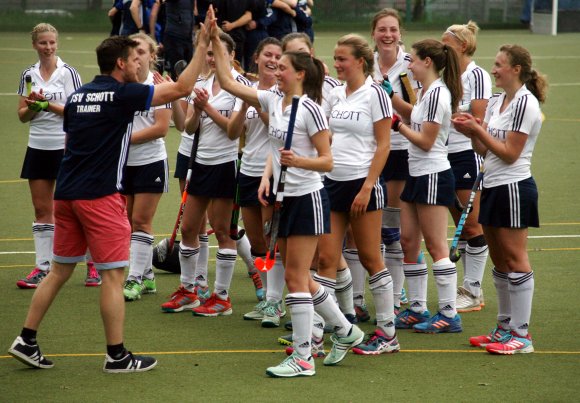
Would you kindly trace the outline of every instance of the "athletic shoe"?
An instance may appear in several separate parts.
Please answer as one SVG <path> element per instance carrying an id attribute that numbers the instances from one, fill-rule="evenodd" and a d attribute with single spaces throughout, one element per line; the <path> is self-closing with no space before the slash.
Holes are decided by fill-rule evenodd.
<path id="1" fill-rule="evenodd" d="M 415 324 L 423 323 L 428 320 L 430 316 L 430 312 L 427 310 L 422 313 L 415 312 L 410 309 L 406 309 L 398 314 L 395 319 L 395 329 L 412 329 Z"/>
<path id="2" fill-rule="evenodd" d="M 45 369 L 52 368 L 54 365 L 52 361 L 46 359 L 42 354 L 37 344 L 33 345 L 26 344 L 22 338 L 19 335 L 14 341 L 8 351 L 8 353 L 21 362 L 32 367 Z"/>
<path id="3" fill-rule="evenodd" d="M 264 317 L 264 308 L 266 307 L 267 303 L 266 301 L 260 301 L 254 308 L 252 311 L 247 313 L 243 315 L 243 319 L 246 320 L 259 320 L 261 321 Z"/>
<path id="4" fill-rule="evenodd" d="M 393 310 L 395 317 L 399 315 L 401 311 L 400 312 L 400 307 L 396 306 L 394 306 L 394 312 Z"/>
<path id="5" fill-rule="evenodd" d="M 480 305 L 483 309 L 485 306 L 485 301 L 483 291 L 483 289 L 481 289 L 480 292 L 480 298 L 479 296 L 480 301 Z"/>
<path id="6" fill-rule="evenodd" d="M 400 351 L 400 346 L 397 339 L 396 335 L 389 339 L 381 329 L 375 329 L 374 333 L 370 335 L 370 338 L 365 342 L 353 348 L 353 353 L 361 355 L 376 355 L 386 353 L 395 353 Z"/>
<path id="7" fill-rule="evenodd" d="M 444 315 L 440 312 L 437 312 L 434 316 L 422 323 L 417 324 L 413 326 L 413 331 L 421 333 L 455 333 L 462 332 L 462 325 L 461 318 L 457 313 L 453 318 L 449 318 Z"/>
<path id="8" fill-rule="evenodd" d="M 488 344 L 486 347 L 487 352 L 494 354 L 511 355 L 521 353 L 531 353 L 535 351 L 532 344 L 532 340 L 530 335 L 522 336 L 518 335 L 514 330 L 508 336 L 502 340 L 503 341 Z"/>
<path id="9" fill-rule="evenodd" d="M 140 299 L 144 291 L 144 285 L 136 280 L 132 279 L 127 279 L 124 284 L 123 293 L 126 301 L 134 301 Z"/>
<path id="10" fill-rule="evenodd" d="M 194 290 L 201 304 L 204 304 L 206 300 L 208 300 L 211 296 L 211 292 L 208 286 L 204 287 L 197 285 L 195 285 Z"/>
<path id="11" fill-rule="evenodd" d="M 193 309 L 193 315 L 195 316 L 214 317 L 222 315 L 231 315 L 233 312 L 231 302 L 229 296 L 226 301 L 221 299 L 213 292 L 210 297 L 206 300 L 204 304 Z"/>
<path id="12" fill-rule="evenodd" d="M 157 292 L 156 287 L 156 283 L 155 278 L 150 279 L 145 277 L 144 279 L 143 277 L 143 284 L 144 288 L 143 290 L 143 294 L 154 294 Z"/>
<path id="13" fill-rule="evenodd" d="M 155 358 L 148 356 L 140 356 L 134 355 L 128 351 L 126 356 L 118 360 L 113 360 L 107 353 L 106 356 L 103 371 L 109 373 L 122 373 L 143 372 L 151 370 L 157 365 L 157 361 Z"/>
<path id="14" fill-rule="evenodd" d="M 165 312 L 172 313 L 181 312 L 185 310 L 190 310 L 199 306 L 200 305 L 200 301 L 196 293 L 188 291 L 183 285 L 180 285 L 178 289 L 171 295 L 169 301 L 162 304 L 161 307 L 162 311 Z"/>
<path id="15" fill-rule="evenodd" d="M 457 312 L 472 312 L 481 310 L 481 302 L 480 298 L 476 297 L 463 287 L 459 286 L 457 290 L 456 306 Z"/>
<path id="16" fill-rule="evenodd" d="M 301 376 L 311 376 L 315 375 L 315 367 L 314 360 L 312 356 L 306 359 L 301 357 L 297 354 L 293 353 L 279 364 L 278 366 L 266 368 L 266 374 L 271 377 L 281 377 L 285 378 Z"/>
<path id="17" fill-rule="evenodd" d="M 254 284 L 257 299 L 260 301 L 264 300 L 265 294 L 264 296 L 264 291 L 262 282 L 258 271 L 254 272 L 255 273 L 248 272 L 249 277 L 251 278 Z"/>
<path id="18" fill-rule="evenodd" d="M 499 326 L 496 326 L 489 334 L 485 335 L 470 337 L 469 341 L 472 346 L 477 347 L 486 348 L 487 345 L 493 343 L 500 343 L 510 337 L 510 332 L 507 330 L 505 330 Z"/>
<path id="19" fill-rule="evenodd" d="M 48 271 L 43 271 L 35 267 L 26 277 L 26 278 L 18 280 L 16 284 L 19 288 L 24 289 L 33 289 L 37 288 L 38 284 L 48 275 Z"/>
<path id="20" fill-rule="evenodd" d="M 354 307 L 356 316 L 358 320 L 358 322 L 366 322 L 370 320 L 370 315 L 367 308 L 366 304 L 359 305 L 361 306 L 355 305 Z"/>
<path id="21" fill-rule="evenodd" d="M 318 341 L 316 341 L 313 337 L 311 340 L 311 354 L 313 358 L 324 358 L 326 355 L 324 348 L 324 340 L 323 338 Z M 285 351 L 287 355 L 292 355 L 294 351 L 294 349 L 292 346 L 288 346 Z"/>
<path id="22" fill-rule="evenodd" d="M 293 344 L 293 335 L 291 334 L 287 335 L 281 336 L 278 338 L 278 342 L 283 345 L 292 346 Z"/>
<path id="23" fill-rule="evenodd" d="M 87 273 L 85 281 L 85 286 L 88 287 L 94 287 L 98 286 L 102 284 L 102 280 L 100 274 L 96 268 L 95 267 L 93 262 L 87 262 Z"/>
<path id="24" fill-rule="evenodd" d="M 348 336 L 341 337 L 336 334 L 331 335 L 331 340 L 333 343 L 330 353 L 324 360 L 324 365 L 329 366 L 335 365 L 344 359 L 349 349 L 360 344 L 364 339 L 364 332 L 356 325 L 352 325 L 352 328 Z"/>
<path id="25" fill-rule="evenodd" d="M 405 288 L 402 288 L 400 300 L 400 304 L 403 305 L 404 305 L 408 304 L 409 300 L 408 302 L 407 294 Z"/>
<path id="26" fill-rule="evenodd" d="M 269 301 L 266 305 L 263 310 L 263 318 L 261 324 L 262 327 L 268 328 L 272 328 L 279 327 L 280 323 L 280 319 L 286 315 L 286 311 L 284 310 L 281 302 L 277 302 Z"/>
<path id="27" fill-rule="evenodd" d="M 353 314 L 347 313 L 348 314 L 344 314 L 345 318 L 352 324 L 356 324 L 358 323 L 358 319 L 356 315 L 357 314 Z"/>

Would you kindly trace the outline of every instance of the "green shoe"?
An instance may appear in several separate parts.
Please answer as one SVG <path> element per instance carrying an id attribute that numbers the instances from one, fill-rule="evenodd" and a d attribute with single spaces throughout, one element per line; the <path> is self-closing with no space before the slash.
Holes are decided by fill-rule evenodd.
<path id="1" fill-rule="evenodd" d="M 295 353 L 294 353 L 288 357 L 277 366 L 267 368 L 266 373 L 269 377 L 281 378 L 285 378 L 303 376 L 311 376 L 315 375 L 315 367 L 314 360 L 312 356 L 306 359 L 299 356 Z"/>
<path id="2" fill-rule="evenodd" d="M 336 333 L 331 336 L 331 340 L 333 344 L 332 348 L 328 356 L 324 360 L 324 366 L 330 366 L 335 365 L 344 359 L 349 349 L 362 343 L 364 337 L 364 333 L 357 325 L 353 325 L 349 335 L 340 338 Z"/>
<path id="3" fill-rule="evenodd" d="M 156 285 L 155 278 L 149 279 L 144 277 L 143 282 L 144 289 L 142 293 L 145 294 L 155 294 L 156 292 Z"/>
<path id="4" fill-rule="evenodd" d="M 267 328 L 274 328 L 279 327 L 280 323 L 280 319 L 286 315 L 286 312 L 283 308 L 282 302 L 269 301 L 263 310 L 263 318 L 260 326 Z"/>
<path id="5" fill-rule="evenodd" d="M 247 313 L 243 315 L 243 319 L 246 320 L 262 320 L 264 316 L 264 309 L 267 305 L 266 301 L 260 301 L 254 308 L 252 311 Z"/>
<path id="6" fill-rule="evenodd" d="M 142 294 L 144 290 L 144 285 L 135 280 L 131 279 L 132 280 L 126 280 L 124 284 L 123 294 L 126 301 L 134 301 L 140 299 Z"/>

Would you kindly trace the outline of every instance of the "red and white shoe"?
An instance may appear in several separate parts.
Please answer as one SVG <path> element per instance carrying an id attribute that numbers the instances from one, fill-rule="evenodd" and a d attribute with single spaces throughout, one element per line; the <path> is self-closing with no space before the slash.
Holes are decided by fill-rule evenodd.
<path id="1" fill-rule="evenodd" d="M 200 305 L 200 301 L 196 293 L 188 290 L 181 284 L 178 289 L 170 296 L 170 300 L 162 304 L 161 308 L 163 312 L 174 313 L 181 312 L 185 310 L 190 310 L 199 306 Z"/>
<path id="2" fill-rule="evenodd" d="M 26 278 L 18 280 L 16 284 L 19 288 L 24 289 L 33 289 L 37 288 L 38 284 L 48 275 L 48 271 L 43 271 L 38 268 L 34 268 L 26 277 Z"/>
<path id="3" fill-rule="evenodd" d="M 511 355 L 519 353 L 531 353 L 535 351 L 532 344 L 532 340 L 530 335 L 522 336 L 518 335 L 515 331 L 512 331 L 509 336 L 500 342 L 492 343 L 487 345 L 486 349 L 489 353 L 496 354 Z"/>
<path id="4" fill-rule="evenodd" d="M 226 316 L 232 314 L 233 312 L 230 298 L 229 297 L 225 300 L 220 298 L 213 292 L 209 299 L 206 300 L 204 304 L 193 309 L 193 315 L 196 316 L 214 317 L 222 315 Z"/>

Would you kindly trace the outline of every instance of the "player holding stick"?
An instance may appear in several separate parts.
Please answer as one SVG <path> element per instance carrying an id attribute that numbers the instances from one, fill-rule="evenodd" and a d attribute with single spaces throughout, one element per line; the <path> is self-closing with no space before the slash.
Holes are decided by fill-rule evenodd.
<path id="1" fill-rule="evenodd" d="M 530 170 L 532 153 L 542 125 L 540 104 L 545 101 L 547 83 L 545 77 L 533 69 L 530 53 L 520 45 L 503 45 L 497 54 L 491 71 L 497 87 L 502 88 L 504 92 L 492 98 L 488 104 L 482 126 L 472 114 L 463 113 L 451 120 L 456 129 L 470 138 L 475 151 L 485 156 L 485 177 L 481 198 L 481 209 L 479 217 L 494 265 L 493 280 L 497 292 L 498 304 L 497 325 L 489 334 L 470 338 L 470 345 L 486 348 L 489 353 L 503 354 L 530 353 L 534 350 L 528 329 L 530 321 L 534 288 L 534 273 L 530 264 L 527 249 L 528 227 L 539 227 L 538 204 L 538 191 Z"/>
<path id="2" fill-rule="evenodd" d="M 278 365 L 267 369 L 267 375 L 275 377 L 311 376 L 315 374 L 314 360 L 311 355 L 310 341 L 314 306 L 336 330 L 333 349 L 325 360 L 325 365 L 335 365 L 344 358 L 349 348 L 360 343 L 365 335 L 357 326 L 351 325 L 325 290 L 310 277 L 309 268 L 316 249 L 318 235 L 329 232 L 329 212 L 328 199 L 322 185 L 319 172 L 329 172 L 332 168 L 332 156 L 330 151 L 329 130 L 321 108 L 314 100 L 320 101 L 324 71 L 322 63 L 305 53 L 285 53 L 279 61 L 277 75 L 279 92 L 256 90 L 237 83 L 228 75 L 227 62 L 221 53 L 216 51 L 217 73 L 224 89 L 268 113 L 272 164 L 266 164 L 258 194 L 263 205 L 267 205 L 269 193 L 271 175 L 277 182 L 281 164 L 288 166 L 286 177 L 285 197 L 281 216 L 278 243 L 280 254 L 286 268 L 285 277 L 289 292 L 286 298 L 286 305 L 292 312 L 294 353 Z M 292 150 L 280 152 L 288 126 L 291 98 L 296 95 L 301 96 L 294 132 Z M 212 26 L 212 45 L 217 48 L 221 46 L 215 22 Z"/>
<path id="3" fill-rule="evenodd" d="M 488 100 L 491 96 L 491 80 L 489 74 L 472 61 L 472 57 L 476 49 L 476 35 L 479 29 L 475 22 L 469 21 L 466 25 L 451 25 L 442 36 L 442 42 L 452 47 L 458 54 L 462 81 L 463 95 L 459 107 L 460 111 L 468 112 L 478 119 L 483 120 Z M 477 221 L 479 210 L 479 192 L 476 192 L 472 210 L 468 215 L 460 239 L 459 250 L 463 255 L 464 274 L 463 285 L 457 288 L 457 312 L 479 311 L 484 304 L 481 286 L 488 254 L 488 248 L 481 226 Z M 471 190 L 478 175 L 483 158 L 473 151 L 470 140 L 451 127 L 449 135 L 448 148 L 448 158 L 454 172 L 455 182 L 455 192 L 462 205 L 466 205 L 471 194 Z M 461 210 L 451 206 L 450 211 L 457 226 L 461 214 Z"/>

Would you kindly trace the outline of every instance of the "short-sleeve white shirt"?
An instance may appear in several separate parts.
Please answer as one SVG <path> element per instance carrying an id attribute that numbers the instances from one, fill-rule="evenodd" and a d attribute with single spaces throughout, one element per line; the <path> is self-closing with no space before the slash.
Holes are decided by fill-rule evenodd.
<path id="1" fill-rule="evenodd" d="M 366 177 L 375 154 L 377 145 L 374 130 L 374 123 L 381 120 L 392 116 L 392 107 L 390 99 L 384 90 L 369 77 L 364 85 L 351 94 L 346 95 L 346 86 L 340 86 L 333 89 L 328 97 L 329 111 L 325 111 L 329 119 L 329 126 L 332 133 L 332 152 L 334 164 L 333 170 L 325 175 L 329 178 L 336 181 L 347 181 Z"/>
<path id="2" fill-rule="evenodd" d="M 428 88 L 424 88 L 419 91 L 417 104 L 414 107 L 411 116 L 411 124 L 414 131 L 421 132 L 422 123 L 428 122 L 441 124 L 435 142 L 429 151 L 423 151 L 422 149 L 410 142 L 409 147 L 409 172 L 411 176 L 416 177 L 444 171 L 450 168 L 450 164 L 447 158 L 448 153 L 446 144 L 448 139 L 450 125 L 451 111 L 451 95 L 448 89 L 441 79 L 437 79 Z"/>
<path id="3" fill-rule="evenodd" d="M 463 91 L 463 96 L 459 104 L 459 110 L 463 112 L 470 112 L 471 101 L 485 99 L 489 99 L 492 94 L 492 85 L 490 75 L 484 70 L 478 66 L 473 61 L 468 64 L 465 72 L 461 76 Z M 452 124 L 450 130 L 448 144 L 448 149 L 449 153 L 455 153 L 472 149 L 471 140 L 454 129 Z"/>
<path id="4" fill-rule="evenodd" d="M 21 76 L 19 88 L 17 93 L 21 96 L 27 96 L 25 77 L 30 75 L 32 82 L 32 91 L 38 92 L 42 89 L 43 95 L 50 103 L 64 106 L 68 97 L 82 85 L 80 76 L 76 70 L 57 57 L 57 68 L 46 82 L 42 77 L 39 70 L 40 66 L 40 61 L 24 70 Z M 48 111 L 40 111 L 30 122 L 28 146 L 35 149 L 46 150 L 58 150 L 64 148 L 65 133 L 63 127 L 63 117 Z"/>
<path id="5" fill-rule="evenodd" d="M 280 171 L 280 154 L 279 149 L 283 148 L 287 133 L 291 109 L 290 104 L 286 108 L 282 107 L 283 95 L 278 92 L 259 90 L 257 94 L 262 110 L 269 114 L 269 123 L 268 132 L 273 163 L 274 189 L 277 189 Z M 311 137 L 321 131 L 328 129 L 328 124 L 321 107 L 305 95 L 300 98 L 294 129 L 291 148 L 297 156 L 312 158 L 317 157 L 317 151 L 312 142 Z M 293 167 L 289 167 L 286 174 L 285 195 L 290 196 L 301 196 L 323 188 L 319 172 Z"/>
<path id="6" fill-rule="evenodd" d="M 493 97 L 488 104 L 485 119 L 487 126 L 487 132 L 495 139 L 505 142 L 508 133 L 512 131 L 527 134 L 527 139 L 519 158 L 512 164 L 506 163 L 490 151 L 486 153 L 484 164 L 485 170 L 483 186 L 489 188 L 516 182 L 532 177 L 531 170 L 531 157 L 542 125 L 540 105 L 536 97 L 523 85 L 517 92 L 514 98 L 502 113 L 500 110 L 501 106 L 505 99 L 505 93 Z"/>

